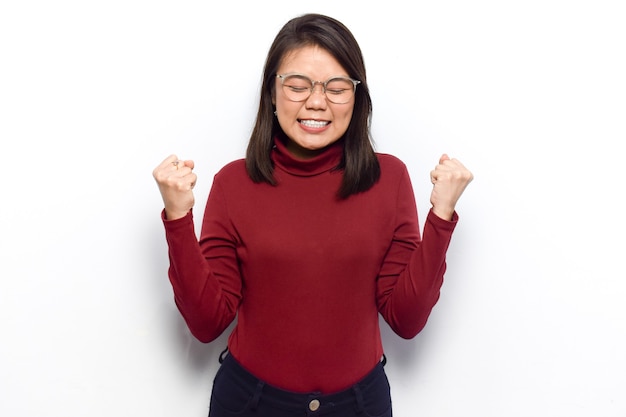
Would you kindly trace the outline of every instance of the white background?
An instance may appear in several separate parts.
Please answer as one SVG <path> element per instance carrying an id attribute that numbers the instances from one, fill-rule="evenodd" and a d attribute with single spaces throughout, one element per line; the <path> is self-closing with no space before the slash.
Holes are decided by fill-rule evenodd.
<path id="1" fill-rule="evenodd" d="M 397 2 L 329 1 L 306 2 L 110 1 L 3 1 L 0 6 L 0 165 L 2 202 L 0 206 L 0 416 L 131 416 L 204 417 L 219 353 L 227 337 L 205 346 L 192 338 L 175 308 L 167 276 L 167 255 L 160 215 L 162 203 L 150 172 L 170 153 L 197 161 L 196 213 L 201 214 L 214 173 L 224 164 L 243 155 L 256 110 L 263 61 L 274 35 L 289 18 L 305 12 L 322 12 L 344 21 L 359 40 L 365 57 L 374 105 L 373 132 L 377 150 L 397 155 L 409 165 L 422 218 L 429 207 L 429 173 L 443 151 L 462 160 L 476 175 L 457 208 L 461 218 L 448 255 L 449 267 L 440 300 L 425 330 L 412 341 L 402 340 L 383 327 L 396 417 L 626 416 L 626 298 L 623 146 L 626 138 L 626 16 L 619 1 L 494 0 Z"/>

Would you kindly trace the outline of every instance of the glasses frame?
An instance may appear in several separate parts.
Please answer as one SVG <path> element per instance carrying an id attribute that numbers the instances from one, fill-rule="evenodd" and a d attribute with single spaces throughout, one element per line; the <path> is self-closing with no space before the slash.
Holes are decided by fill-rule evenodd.
<path id="1" fill-rule="evenodd" d="M 302 102 L 307 100 L 313 93 L 317 84 L 320 84 L 322 87 L 322 92 L 328 101 L 335 104 L 345 104 L 349 102 L 354 96 L 356 92 L 357 85 L 361 83 L 361 81 L 344 76 L 333 76 L 325 81 L 317 81 L 313 80 L 305 74 L 297 73 L 288 73 L 284 74 L 276 74 L 276 78 L 280 79 L 281 85 L 284 89 L 284 82 L 287 77 L 294 76 L 300 77 L 307 80 L 311 83 L 311 87 L 309 89 L 309 94 L 304 98 L 300 100 L 293 100 L 287 96 L 287 99 L 293 102 Z M 336 102 L 329 98 L 330 97 L 326 94 L 327 84 L 332 81 L 338 79 L 345 80 L 349 80 L 353 85 L 353 94 L 348 101 L 344 102 Z"/>

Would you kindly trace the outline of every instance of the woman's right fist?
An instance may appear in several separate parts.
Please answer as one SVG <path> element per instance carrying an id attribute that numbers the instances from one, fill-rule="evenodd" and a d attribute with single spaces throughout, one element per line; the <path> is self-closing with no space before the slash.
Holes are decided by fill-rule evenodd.
<path id="1" fill-rule="evenodd" d="M 158 185 L 164 204 L 166 219 L 173 220 L 186 216 L 194 205 L 195 201 L 192 190 L 196 183 L 198 177 L 192 171 L 195 163 L 191 160 L 181 160 L 175 155 L 171 155 L 153 170 L 153 176 Z"/>

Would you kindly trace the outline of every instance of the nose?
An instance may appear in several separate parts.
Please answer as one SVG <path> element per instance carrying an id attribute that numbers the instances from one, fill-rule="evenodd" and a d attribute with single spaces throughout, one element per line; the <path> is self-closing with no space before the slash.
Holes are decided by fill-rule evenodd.
<path id="1" fill-rule="evenodd" d="M 312 87 L 312 91 L 310 95 L 306 100 L 306 104 L 308 108 L 312 108 L 325 109 L 327 104 L 324 88 L 324 82 L 315 81 Z M 319 89 L 315 87 L 319 84 Z"/>

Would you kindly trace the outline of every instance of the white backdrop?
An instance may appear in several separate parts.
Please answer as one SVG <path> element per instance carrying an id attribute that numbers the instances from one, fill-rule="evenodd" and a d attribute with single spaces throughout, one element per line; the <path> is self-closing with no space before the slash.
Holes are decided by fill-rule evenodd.
<path id="1" fill-rule="evenodd" d="M 0 332 L 0 416 L 163 416 L 206 416 L 211 383 L 226 337 L 205 346 L 192 338 L 175 308 L 167 276 L 167 255 L 160 215 L 162 203 L 150 171 L 171 152 L 197 161 L 196 214 L 201 215 L 214 172 L 227 162 L 243 155 L 255 112 L 263 61 L 274 35 L 287 19 L 308 11 L 334 15 L 350 27 L 363 48 L 374 102 L 373 132 L 378 150 L 399 156 L 409 165 L 421 214 L 428 210 L 429 172 L 443 151 L 462 160 L 476 175 L 458 207 L 461 218 L 448 255 L 449 266 L 441 298 L 425 330 L 412 341 L 402 340 L 383 327 L 396 417 L 626 416 L 626 275 L 624 265 L 624 165 L 620 152 L 626 138 L 626 17 L 618 1 L 488 1 L 393 1 L 241 2 L 116 0 L 112 1 L 21 1 L 0 3 L 0 116 L 2 203 L 0 207 Z"/>

